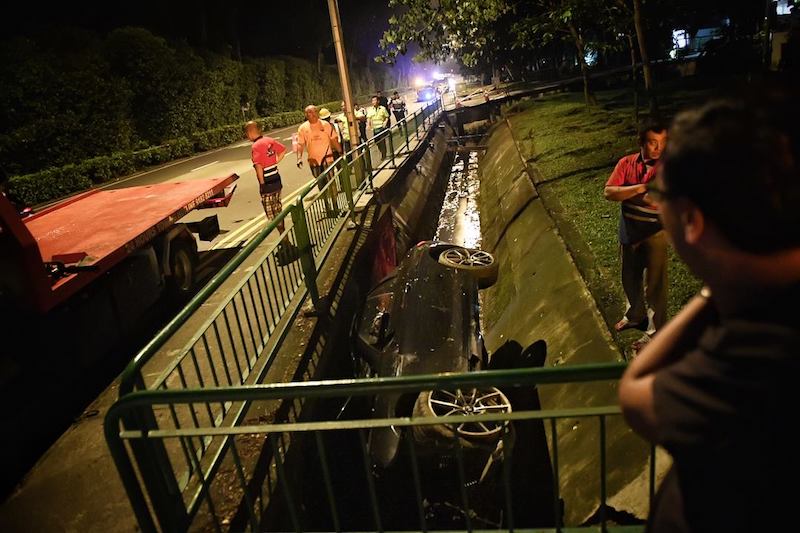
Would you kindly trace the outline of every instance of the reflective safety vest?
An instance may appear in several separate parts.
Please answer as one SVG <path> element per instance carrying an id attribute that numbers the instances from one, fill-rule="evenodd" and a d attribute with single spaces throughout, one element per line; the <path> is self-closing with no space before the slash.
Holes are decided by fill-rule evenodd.
<path id="1" fill-rule="evenodd" d="M 335 118 L 339 124 L 339 128 L 341 140 L 349 143 L 350 139 L 349 123 L 345 113 L 343 113 Z"/>
<path id="2" fill-rule="evenodd" d="M 389 114 L 385 107 L 380 105 L 377 107 L 372 107 L 368 108 L 367 112 L 367 116 L 371 123 L 373 129 L 379 128 L 377 129 L 384 128 L 388 124 Z"/>

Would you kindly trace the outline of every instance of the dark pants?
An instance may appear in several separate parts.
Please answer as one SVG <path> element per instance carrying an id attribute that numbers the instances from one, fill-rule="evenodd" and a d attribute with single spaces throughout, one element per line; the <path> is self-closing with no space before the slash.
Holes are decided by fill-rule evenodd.
<path id="1" fill-rule="evenodd" d="M 395 110 L 393 113 L 397 123 L 400 123 L 405 119 L 406 113 L 405 111 L 401 111 Z M 403 125 L 402 126 L 405 132 L 405 136 L 407 137 L 408 136 L 407 131 L 407 123 L 403 123 Z"/>
<path id="2" fill-rule="evenodd" d="M 361 143 L 366 142 L 368 138 L 367 135 L 367 125 L 365 121 L 363 122 L 359 122 L 358 124 L 360 135 L 360 141 Z"/>
<path id="3" fill-rule="evenodd" d="M 628 303 L 628 308 L 624 316 L 632 323 L 637 324 L 648 321 L 648 306 L 654 310 L 652 328 L 648 328 L 648 332 L 660 329 L 666 321 L 668 280 L 667 279 L 667 243 L 664 231 L 660 231 L 650 237 L 636 244 L 621 245 L 622 274 L 623 287 Z"/>
<path id="4" fill-rule="evenodd" d="M 385 128 L 374 128 L 373 132 L 375 140 L 381 155 L 382 160 L 386 158 L 387 149 L 386 144 L 386 134 L 388 130 Z"/>

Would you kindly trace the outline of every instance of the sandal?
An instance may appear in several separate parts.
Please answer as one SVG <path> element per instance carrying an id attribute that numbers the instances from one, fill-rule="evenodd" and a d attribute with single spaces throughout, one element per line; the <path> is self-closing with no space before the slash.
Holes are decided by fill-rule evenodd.
<path id="1" fill-rule="evenodd" d="M 633 323 L 629 321 L 627 317 L 623 317 L 622 319 L 617 322 L 614 326 L 615 331 L 620 332 L 629 329 L 638 329 L 642 331 L 646 330 L 649 324 L 648 320 L 638 323 Z"/>

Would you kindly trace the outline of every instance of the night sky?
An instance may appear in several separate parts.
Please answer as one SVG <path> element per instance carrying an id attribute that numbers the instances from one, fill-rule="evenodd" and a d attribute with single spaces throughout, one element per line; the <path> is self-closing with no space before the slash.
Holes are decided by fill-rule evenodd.
<path id="1" fill-rule="evenodd" d="M 287 54 L 314 60 L 321 48 L 329 64 L 334 62 L 330 25 L 326 0 L 259 0 L 255 2 L 237 2 L 214 0 L 197 0 L 193 2 L 182 0 L 130 0 L 126 2 L 117 1 L 100 4 L 81 2 L 63 2 L 51 5 L 39 2 L 15 3 L 13 10 L 6 8 L 0 26 L 3 37 L 55 31 L 64 26 L 73 26 L 103 33 L 122 26 L 141 26 L 169 39 L 184 40 L 194 46 L 204 47 L 215 51 L 236 50 L 237 42 L 242 55 L 257 56 Z M 339 0 L 348 54 L 359 63 L 370 60 L 379 53 L 377 43 L 387 26 L 390 13 L 386 0 Z"/>

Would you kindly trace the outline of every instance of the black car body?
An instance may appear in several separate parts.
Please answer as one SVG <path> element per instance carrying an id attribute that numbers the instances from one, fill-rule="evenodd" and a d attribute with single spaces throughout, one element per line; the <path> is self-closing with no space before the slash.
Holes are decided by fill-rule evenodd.
<path id="1" fill-rule="evenodd" d="M 354 325 L 355 349 L 362 374 L 384 377 L 452 372 L 459 373 L 486 368 L 487 358 L 479 328 L 478 293 L 483 278 L 475 273 L 496 275 L 496 264 L 486 269 L 455 268 L 442 264 L 441 257 L 446 251 L 455 252 L 466 249 L 445 243 L 424 242 L 411 249 L 394 273 L 383 280 L 370 292 Z M 400 416 L 424 416 L 436 413 L 425 412 L 424 394 L 398 394 L 377 395 L 372 410 L 376 418 L 390 418 Z M 402 435 L 396 428 L 387 427 L 371 431 L 369 439 L 369 448 L 374 464 L 384 468 L 391 464 L 397 454 Z M 493 432 L 492 447 L 499 441 L 500 426 Z"/>

